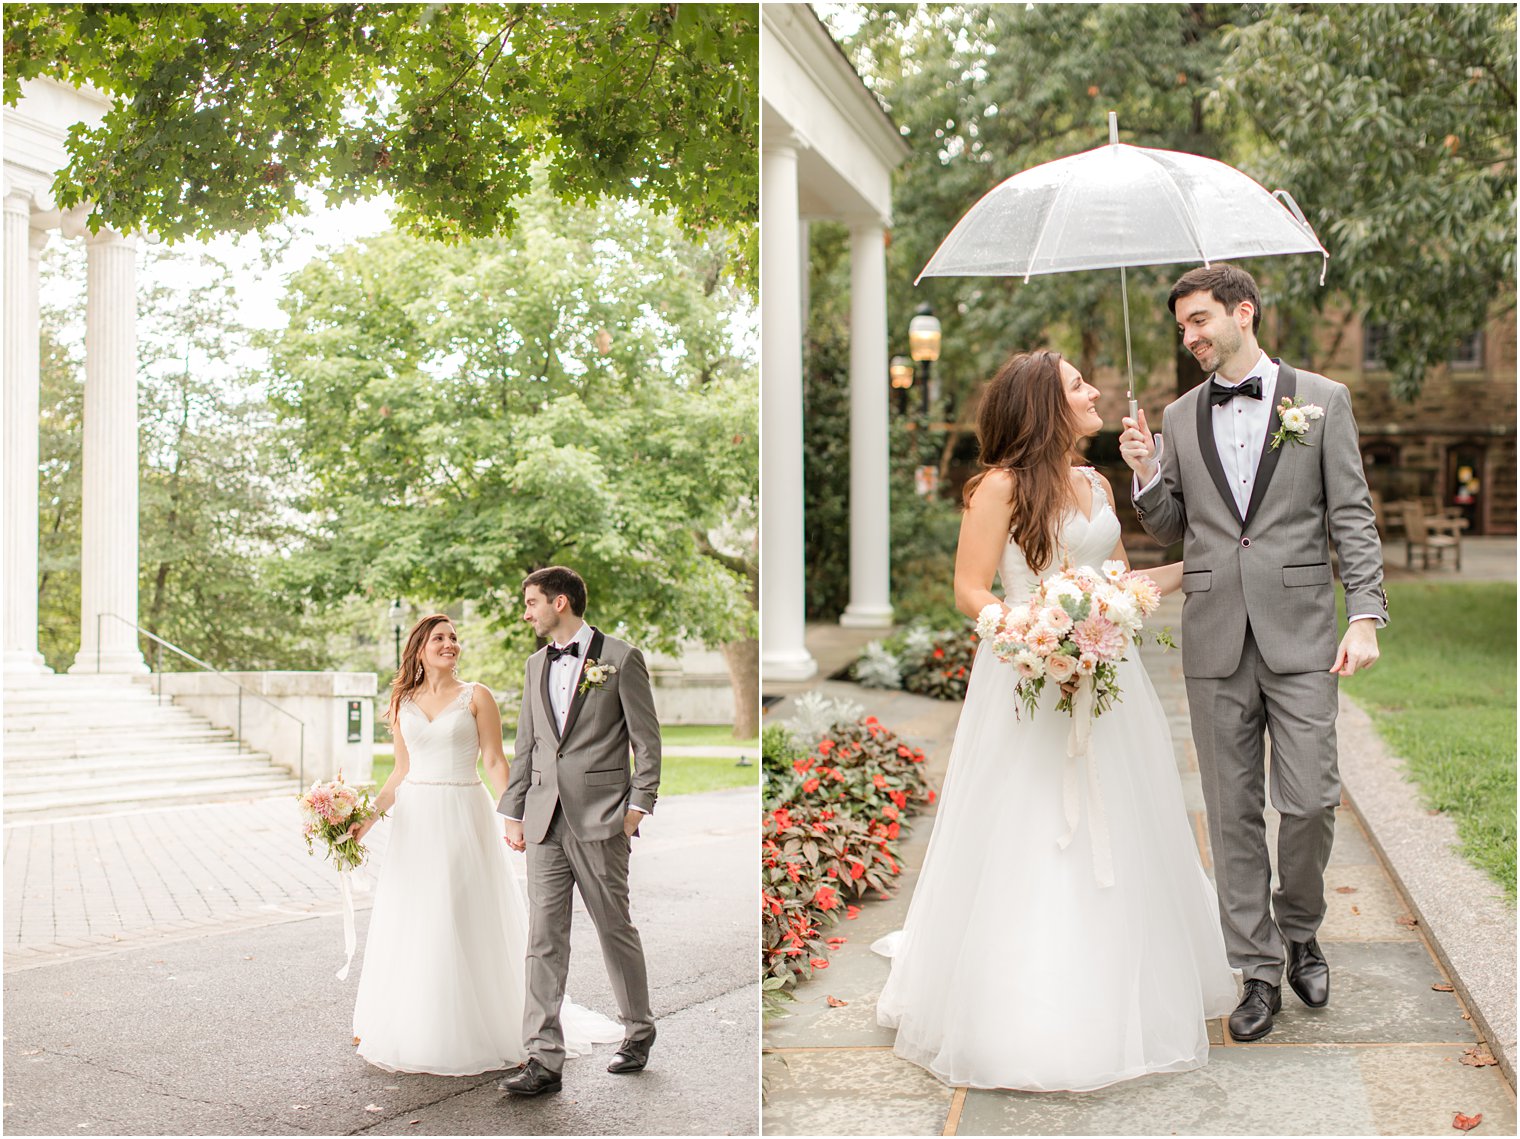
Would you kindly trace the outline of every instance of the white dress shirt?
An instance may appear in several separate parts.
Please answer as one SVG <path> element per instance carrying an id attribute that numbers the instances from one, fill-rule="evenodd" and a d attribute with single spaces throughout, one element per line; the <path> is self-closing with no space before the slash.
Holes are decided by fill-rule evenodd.
<path id="1" fill-rule="evenodd" d="M 551 709 L 556 718 L 560 735 L 563 735 L 573 696 L 584 666 L 594 630 L 588 624 L 583 623 L 575 635 L 562 645 L 556 644 L 556 648 L 567 648 L 573 643 L 580 649 L 577 656 L 563 655 L 547 665 L 548 669 L 549 696 Z"/>

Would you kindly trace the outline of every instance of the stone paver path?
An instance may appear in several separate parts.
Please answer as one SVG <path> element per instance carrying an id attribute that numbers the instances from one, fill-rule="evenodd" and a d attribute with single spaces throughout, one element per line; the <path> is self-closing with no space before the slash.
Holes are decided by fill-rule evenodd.
<path id="1" fill-rule="evenodd" d="M 893 1033 L 875 1023 L 875 1006 L 890 964 L 870 952 L 871 941 L 902 924 L 934 819 L 921 815 L 904 846 L 906 867 L 900 888 L 892 900 L 867 903 L 855 921 L 842 922 L 828 933 L 849 938 L 813 980 L 799 987 L 792 1015 L 773 1020 L 765 1030 L 763 1129 L 768 1134 L 1451 1134 L 1454 1113 L 1484 1116 L 1478 1135 L 1516 1133 L 1515 1095 L 1497 1068 L 1465 1066 L 1460 1059 L 1479 1039 L 1457 996 L 1434 988 L 1449 982 L 1420 930 L 1400 923 L 1406 907 L 1351 808 L 1342 804 L 1326 881 L 1329 909 L 1320 937 L 1333 970 L 1333 999 L 1325 1010 L 1309 1010 L 1287 989 L 1274 1032 L 1263 1042 L 1236 1045 L 1216 1020 L 1208 1026 L 1214 1046 L 1208 1065 L 1196 1072 L 1150 1076 L 1089 1093 L 1031 1093 L 953 1089 L 891 1052 Z M 819 687 L 868 705 L 870 713 L 927 749 L 935 783 L 942 780 L 960 704 L 827 682 Z M 1144 654 L 1170 721 L 1185 797 L 1205 864 L 1209 868 L 1201 789 L 1190 735 L 1180 657 L 1147 649 Z M 1159 620 L 1178 627 L 1181 604 L 1169 597 Z M 1269 841 L 1275 845 L 1276 813 L 1269 810 Z M 830 1008 L 829 996 L 848 1003 Z M 770 713 L 785 718 L 786 705 Z"/>
<path id="2" fill-rule="evenodd" d="M 4 827 L 4 964 L 5 972 L 95 955 L 149 939 L 161 940 L 273 923 L 338 911 L 340 900 L 333 865 L 308 853 L 300 839 L 300 822 L 294 795 L 270 799 L 130 811 L 115 815 L 9 824 Z M 381 824 L 367 841 L 377 855 L 383 852 L 387 828 Z M 357 876 L 361 887 L 369 879 L 366 869 Z"/>

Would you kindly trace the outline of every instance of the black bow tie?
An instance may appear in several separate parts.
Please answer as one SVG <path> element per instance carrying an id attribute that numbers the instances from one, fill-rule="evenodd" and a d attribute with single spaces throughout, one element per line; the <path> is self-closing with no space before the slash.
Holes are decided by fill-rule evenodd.
<path id="1" fill-rule="evenodd" d="M 556 647 L 552 643 L 546 647 L 549 664 L 555 663 L 561 656 L 567 655 L 578 658 L 580 654 L 580 642 L 573 642 L 563 648 Z"/>
<path id="2" fill-rule="evenodd" d="M 1262 399 L 1262 379 L 1258 376 L 1252 376 L 1239 385 L 1233 387 L 1221 385 L 1217 380 L 1211 382 L 1209 396 L 1211 406 L 1217 406 L 1228 402 L 1239 395 L 1258 400 Z"/>

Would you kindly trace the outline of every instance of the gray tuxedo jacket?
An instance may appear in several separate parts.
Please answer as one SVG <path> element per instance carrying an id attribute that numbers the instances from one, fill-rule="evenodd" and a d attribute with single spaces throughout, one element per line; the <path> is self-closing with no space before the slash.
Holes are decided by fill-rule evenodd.
<path id="1" fill-rule="evenodd" d="M 630 805 L 652 813 L 658 793 L 662 742 L 647 669 L 640 650 L 594 629 L 562 734 L 549 699 L 547 651 L 540 649 L 526 663 L 524 691 L 508 785 L 497 806 L 502 815 L 523 819 L 527 841 L 543 842 L 557 803 L 572 834 L 581 841 L 605 841 L 622 833 L 624 817 Z M 616 669 L 599 688 L 584 686 L 584 670 L 593 661 Z"/>
<path id="2" fill-rule="evenodd" d="M 1310 421 L 1303 444 L 1288 440 L 1273 450 L 1269 444 L 1280 423 L 1274 406 L 1247 512 L 1241 515 L 1220 460 L 1213 433 L 1207 382 L 1177 398 L 1164 412 L 1161 476 L 1135 498 L 1136 513 L 1147 532 L 1163 545 L 1183 540 L 1183 669 L 1188 677 L 1224 678 L 1238 667 L 1247 621 L 1266 665 L 1278 674 L 1327 670 L 1332 666 L 1339 640 L 1328 542 L 1335 542 L 1349 614 L 1387 615 L 1381 551 L 1347 387 L 1330 379 L 1280 363 L 1275 401 L 1294 396 L 1323 409 L 1323 418 Z"/>

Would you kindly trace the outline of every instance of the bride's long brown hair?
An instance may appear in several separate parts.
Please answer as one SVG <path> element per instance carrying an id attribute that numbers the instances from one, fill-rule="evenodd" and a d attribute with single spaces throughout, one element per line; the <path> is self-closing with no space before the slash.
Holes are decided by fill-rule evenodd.
<path id="1" fill-rule="evenodd" d="M 1060 374 L 1061 355 L 1051 350 L 1014 354 L 985 387 L 977 411 L 977 432 L 982 470 L 965 484 L 964 502 L 968 505 L 981 480 L 992 470 L 1005 470 L 1012 476 L 1010 536 L 1017 543 L 1032 571 L 1043 573 L 1054 560 L 1057 528 L 1061 514 L 1071 500 L 1070 467 L 1080 434 Z"/>
<path id="2" fill-rule="evenodd" d="M 390 700 L 386 716 L 387 722 L 393 726 L 398 722 L 399 709 L 403 701 L 421 687 L 424 679 L 421 655 L 433 628 L 441 623 L 452 623 L 452 619 L 445 614 L 435 614 L 420 619 L 408 635 L 397 672 L 393 680 Z"/>

